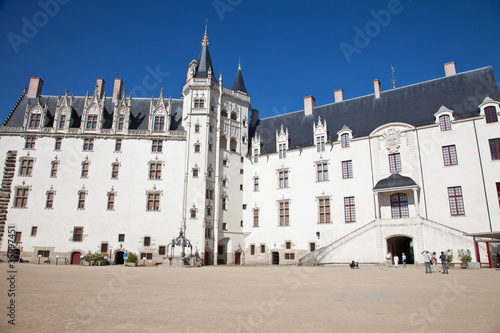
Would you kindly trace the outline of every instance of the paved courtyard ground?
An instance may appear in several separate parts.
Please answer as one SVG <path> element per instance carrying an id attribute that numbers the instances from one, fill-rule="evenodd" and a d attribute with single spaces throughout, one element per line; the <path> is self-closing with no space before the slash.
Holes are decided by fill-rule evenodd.
<path id="1" fill-rule="evenodd" d="M 0 285 L 2 315 L 0 325 L 0 332 L 418 332 L 500 332 L 500 271 L 493 269 L 470 270 L 452 269 L 448 275 L 424 273 L 424 267 L 390 268 L 373 266 L 352 270 L 347 267 L 260 266 L 256 267 L 214 266 L 195 268 L 135 267 L 110 266 L 98 267 L 54 265 L 16 264 L 14 274 L 8 273 L 9 267 L 5 262 L 0 267 L 3 276 Z M 15 302 L 15 326 L 8 323 L 9 303 L 13 298 Z M 10 282 L 7 277 L 15 275 L 15 296 L 9 296 Z"/>

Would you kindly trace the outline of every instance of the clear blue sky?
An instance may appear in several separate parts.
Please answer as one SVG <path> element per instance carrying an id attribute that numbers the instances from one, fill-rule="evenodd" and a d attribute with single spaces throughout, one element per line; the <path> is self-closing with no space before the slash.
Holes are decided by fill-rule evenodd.
<path id="1" fill-rule="evenodd" d="M 61 0 L 20 1 L 0 1 L 0 59 L 1 63 L 0 96 L 0 124 L 5 119 L 31 77 L 41 77 L 44 81 L 42 95 L 57 95 L 66 89 L 78 96 L 93 92 L 96 78 L 104 78 L 106 95 L 111 96 L 114 78 L 123 78 L 124 86 L 136 96 L 158 97 L 162 86 L 166 96 L 180 98 L 189 62 L 198 57 L 207 18 L 211 57 L 216 75 L 222 73 L 224 86 L 232 87 L 240 57 L 244 80 L 254 108 L 264 117 L 303 109 L 303 96 L 314 95 L 317 105 L 332 103 L 335 89 L 344 89 L 344 98 L 348 99 L 373 93 L 373 79 L 380 79 L 383 90 L 391 89 L 391 64 L 395 69 L 396 86 L 403 86 L 444 76 L 443 64 L 454 60 L 458 72 L 492 65 L 498 81 L 500 74 L 500 0 L 452 1 L 419 0 L 361 1 L 348 0 L 330 1 L 258 1 L 253 0 L 163 1 L 97 1 Z"/>

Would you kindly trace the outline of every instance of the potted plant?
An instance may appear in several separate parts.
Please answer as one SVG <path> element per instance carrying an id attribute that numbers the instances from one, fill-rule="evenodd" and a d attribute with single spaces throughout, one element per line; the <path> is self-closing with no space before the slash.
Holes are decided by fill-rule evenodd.
<path id="1" fill-rule="evenodd" d="M 452 249 L 448 249 L 444 254 L 446 255 L 446 259 L 447 267 L 448 268 L 454 267 L 450 264 L 453 262 L 454 256 L 453 251 Z"/>
<path id="2" fill-rule="evenodd" d="M 459 249 L 458 252 L 458 257 L 461 261 L 462 262 L 461 267 L 465 269 L 468 268 L 468 263 L 472 261 L 472 257 L 470 252 L 469 250 Z"/>

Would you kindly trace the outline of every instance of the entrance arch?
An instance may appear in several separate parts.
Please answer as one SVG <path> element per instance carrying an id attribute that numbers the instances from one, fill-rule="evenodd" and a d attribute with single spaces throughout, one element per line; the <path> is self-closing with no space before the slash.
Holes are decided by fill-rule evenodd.
<path id="1" fill-rule="evenodd" d="M 393 256 L 397 255 L 400 259 L 400 263 L 402 263 L 402 253 L 405 253 L 406 257 L 407 257 L 406 262 L 408 264 L 414 264 L 415 257 L 414 256 L 413 239 L 410 237 L 400 235 L 402 236 L 394 236 L 387 239 L 387 250 L 391 252 Z"/>
<path id="2" fill-rule="evenodd" d="M 79 265 L 81 260 L 81 253 L 79 252 L 73 252 L 71 256 L 71 264 L 75 265 Z"/>
<path id="3" fill-rule="evenodd" d="M 275 265 L 279 265 L 279 252 L 275 251 L 273 252 L 272 253 L 272 264 Z"/>
<path id="4" fill-rule="evenodd" d="M 123 251 L 119 251 L 115 253 L 114 265 L 115 264 L 124 264 L 124 253 Z"/>

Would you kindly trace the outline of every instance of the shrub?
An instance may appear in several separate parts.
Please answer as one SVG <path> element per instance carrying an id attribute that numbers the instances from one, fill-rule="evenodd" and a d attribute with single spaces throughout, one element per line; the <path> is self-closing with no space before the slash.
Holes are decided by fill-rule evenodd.
<path id="1" fill-rule="evenodd" d="M 460 249 L 456 252 L 458 252 L 458 259 L 460 259 L 462 263 L 467 263 L 472 261 L 472 259 L 471 254 L 469 250 Z"/>
<path id="2" fill-rule="evenodd" d="M 454 258 L 453 251 L 454 250 L 449 249 L 445 252 L 446 257 L 446 261 L 449 265 L 450 262 L 451 264 Z"/>
<path id="3" fill-rule="evenodd" d="M 129 252 L 127 257 L 126 262 L 133 263 L 135 263 L 137 260 L 137 254 L 136 256 L 133 252 Z"/>

